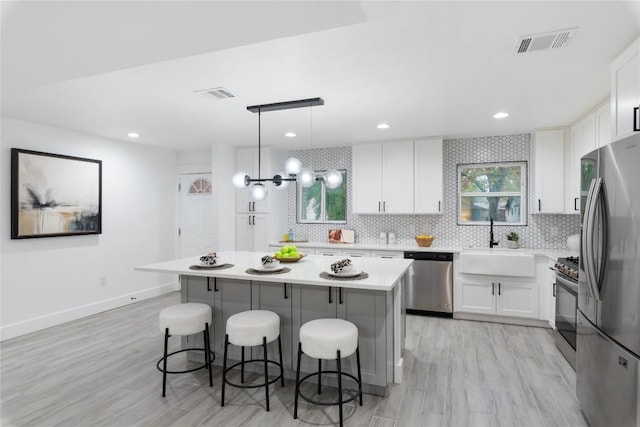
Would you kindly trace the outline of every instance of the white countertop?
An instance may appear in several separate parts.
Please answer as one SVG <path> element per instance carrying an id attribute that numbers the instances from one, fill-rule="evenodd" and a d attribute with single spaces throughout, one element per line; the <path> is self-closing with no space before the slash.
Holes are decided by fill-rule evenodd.
<path id="1" fill-rule="evenodd" d="M 299 248 L 323 248 L 340 249 L 391 251 L 402 252 L 406 251 L 425 252 L 438 252 L 459 253 L 466 249 L 475 249 L 490 250 L 484 247 L 480 248 L 473 247 L 469 248 L 464 248 L 460 246 L 442 246 L 420 247 L 415 244 L 398 244 L 394 245 L 370 243 L 359 243 L 349 244 L 322 242 L 299 242 L 283 243 L 278 242 L 269 244 L 273 246 L 294 245 Z M 560 249 L 530 248 L 511 249 L 503 248 L 496 248 L 496 250 L 514 251 L 528 253 L 537 256 L 545 256 L 552 260 L 555 260 L 560 257 L 578 256 L 578 253 L 573 251 Z"/>
<path id="2" fill-rule="evenodd" d="M 245 270 L 259 265 L 264 252 L 249 252 L 230 251 L 218 253 L 219 263 L 233 263 L 233 268 L 204 270 L 192 270 L 188 267 L 199 263 L 199 256 L 168 261 L 136 267 L 136 271 L 171 273 L 183 275 L 235 279 L 323 286 L 332 286 L 345 288 L 389 291 L 393 289 L 400 279 L 408 270 L 413 260 L 405 259 L 387 259 L 362 257 L 352 261 L 356 269 L 368 273 L 369 278 L 358 280 L 333 280 L 321 278 L 320 273 L 330 271 L 330 264 L 339 260 L 336 258 L 329 259 L 320 255 L 309 255 L 295 263 L 281 263 L 281 265 L 290 268 L 290 272 L 279 274 L 247 274 Z"/>

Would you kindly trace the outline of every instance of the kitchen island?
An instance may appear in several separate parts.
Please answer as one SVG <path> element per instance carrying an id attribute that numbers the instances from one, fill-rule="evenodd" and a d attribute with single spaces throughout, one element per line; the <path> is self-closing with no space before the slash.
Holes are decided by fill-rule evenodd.
<path id="1" fill-rule="evenodd" d="M 330 264 L 337 259 L 316 255 L 310 255 L 295 263 L 280 263 L 291 271 L 278 274 L 250 274 L 248 270 L 259 265 L 264 252 L 220 252 L 218 256 L 220 264 L 233 264 L 231 268 L 203 269 L 189 269 L 193 265 L 199 264 L 198 256 L 136 267 L 137 271 L 145 271 L 178 274 L 181 287 L 182 302 L 195 302 L 209 304 L 213 312 L 213 323 L 210 333 L 217 364 L 221 364 L 226 320 L 233 314 L 250 309 L 271 310 L 280 316 L 285 375 L 291 378 L 295 376 L 294 363 L 298 345 L 299 327 L 313 319 L 336 317 L 351 321 L 358 327 L 364 392 L 385 395 L 390 382 L 402 382 L 402 357 L 404 346 L 404 315 L 403 288 L 413 260 L 361 258 L 353 261 L 355 269 L 368 274 L 367 278 L 356 280 L 338 280 L 320 277 L 321 273 L 330 271 Z M 183 337 L 183 346 L 201 346 L 202 335 Z M 305 357 L 301 366 L 303 372 L 314 372 L 317 368 L 317 362 Z M 229 359 L 240 360 L 239 350 L 230 347 Z M 271 343 L 268 350 L 271 355 L 277 355 L 277 343 Z M 346 368 L 355 370 L 355 360 L 345 359 Z M 253 357 L 260 357 L 261 349 L 253 348 Z M 325 369 L 333 369 L 330 362 Z"/>

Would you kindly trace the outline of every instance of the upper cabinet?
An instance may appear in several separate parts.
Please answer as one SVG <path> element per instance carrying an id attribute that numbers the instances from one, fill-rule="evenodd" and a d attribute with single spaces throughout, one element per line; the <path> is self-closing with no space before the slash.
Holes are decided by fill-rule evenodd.
<path id="1" fill-rule="evenodd" d="M 414 141 L 414 185 L 415 189 L 414 200 L 414 212 L 422 214 L 436 214 L 442 212 L 443 161 L 443 137 L 434 137 Z"/>
<path id="2" fill-rule="evenodd" d="M 595 112 L 596 130 L 596 144 L 598 148 L 605 146 L 611 142 L 611 116 L 610 103 L 608 102 L 599 107 Z"/>
<path id="3" fill-rule="evenodd" d="M 535 197 L 533 209 L 535 213 L 564 213 L 564 193 L 563 188 L 565 159 L 564 161 L 565 141 L 565 129 L 537 130 L 534 135 L 534 150 L 535 184 L 534 191 Z"/>
<path id="4" fill-rule="evenodd" d="M 565 152 L 566 157 L 565 162 L 565 213 L 570 214 L 578 214 L 580 211 L 580 176 L 581 158 L 585 155 L 594 150 L 610 143 L 611 139 L 610 132 L 611 125 L 609 103 L 610 102 L 606 102 L 601 105 L 582 118 L 571 127 L 571 137 L 567 144 Z"/>
<path id="5" fill-rule="evenodd" d="M 353 190 L 352 194 L 353 212 L 362 214 L 375 213 L 383 213 L 398 214 L 413 213 L 414 178 L 413 141 L 367 144 L 353 146 L 352 155 L 352 176 Z"/>
<path id="6" fill-rule="evenodd" d="M 616 141 L 624 138 L 640 130 L 640 38 L 639 38 L 626 49 L 615 59 L 611 65 L 611 142 Z"/>

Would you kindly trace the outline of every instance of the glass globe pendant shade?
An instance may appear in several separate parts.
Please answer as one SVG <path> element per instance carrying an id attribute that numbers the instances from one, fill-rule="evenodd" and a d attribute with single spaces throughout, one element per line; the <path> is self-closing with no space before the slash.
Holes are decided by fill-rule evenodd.
<path id="1" fill-rule="evenodd" d="M 299 184 L 303 187 L 306 188 L 311 187 L 315 182 L 315 177 L 314 173 L 311 169 L 307 168 L 302 168 L 296 178 L 298 183 Z"/>
<path id="2" fill-rule="evenodd" d="M 233 176 L 232 181 L 235 187 L 240 188 L 242 188 L 248 186 L 249 184 L 248 180 L 249 176 L 244 172 L 238 172 Z"/>
<path id="3" fill-rule="evenodd" d="M 254 201 L 261 201 L 265 199 L 267 197 L 268 191 L 267 187 L 261 183 L 255 183 L 251 188 L 250 193 Z"/>
<path id="4" fill-rule="evenodd" d="M 288 178 L 288 174 L 287 176 L 284 172 L 278 172 L 273 178 L 273 183 L 277 190 L 282 190 L 288 187 L 289 182 L 282 179 Z"/>
<path id="5" fill-rule="evenodd" d="M 330 169 L 325 172 L 323 176 L 323 179 L 326 187 L 330 189 L 334 189 L 339 187 L 342 184 L 343 180 L 342 174 L 338 170 L 334 169 Z"/>
<path id="6" fill-rule="evenodd" d="M 288 159 L 287 160 L 285 164 L 285 172 L 289 175 L 297 175 L 300 171 L 302 167 L 302 163 L 299 159 L 292 157 Z"/>

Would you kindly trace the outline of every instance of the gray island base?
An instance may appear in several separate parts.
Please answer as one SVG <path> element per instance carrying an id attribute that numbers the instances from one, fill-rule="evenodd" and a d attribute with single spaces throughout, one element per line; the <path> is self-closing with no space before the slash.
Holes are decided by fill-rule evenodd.
<path id="1" fill-rule="evenodd" d="M 226 321 L 233 314 L 252 309 L 270 310 L 280 315 L 283 358 L 286 378 L 295 378 L 295 367 L 300 327 L 308 321 L 321 318 L 341 318 L 353 323 L 358 327 L 363 390 L 367 394 L 386 395 L 389 384 L 402 382 L 402 357 L 404 350 L 404 318 L 403 288 L 412 260 L 360 258 L 354 263 L 356 268 L 369 274 L 369 278 L 361 280 L 330 280 L 321 278 L 319 273 L 328 271 L 332 260 L 325 257 L 311 255 L 296 263 L 285 264 L 292 270 L 284 274 L 250 275 L 244 271 L 257 265 L 264 252 L 224 252 L 218 254 L 221 262 L 234 264 L 233 268 L 214 270 L 190 270 L 188 266 L 199 263 L 195 257 L 136 267 L 136 270 L 179 274 L 182 302 L 196 302 L 212 306 L 213 318 L 210 334 L 216 356 L 215 364 L 221 365 Z M 303 356 L 300 371 L 308 373 L 317 371 L 318 361 Z M 202 347 L 202 335 L 183 337 L 182 347 Z M 355 358 L 343 359 L 343 370 L 356 373 Z M 250 351 L 246 350 L 246 358 L 262 358 L 262 348 L 255 347 Z M 240 349 L 229 346 L 229 360 L 240 361 Z M 278 353 L 276 341 L 268 345 L 269 357 L 275 359 Z M 335 361 L 323 361 L 323 370 L 335 370 Z M 335 379 L 325 374 L 323 383 L 333 384 Z M 202 357 L 195 352 L 192 357 Z"/>

